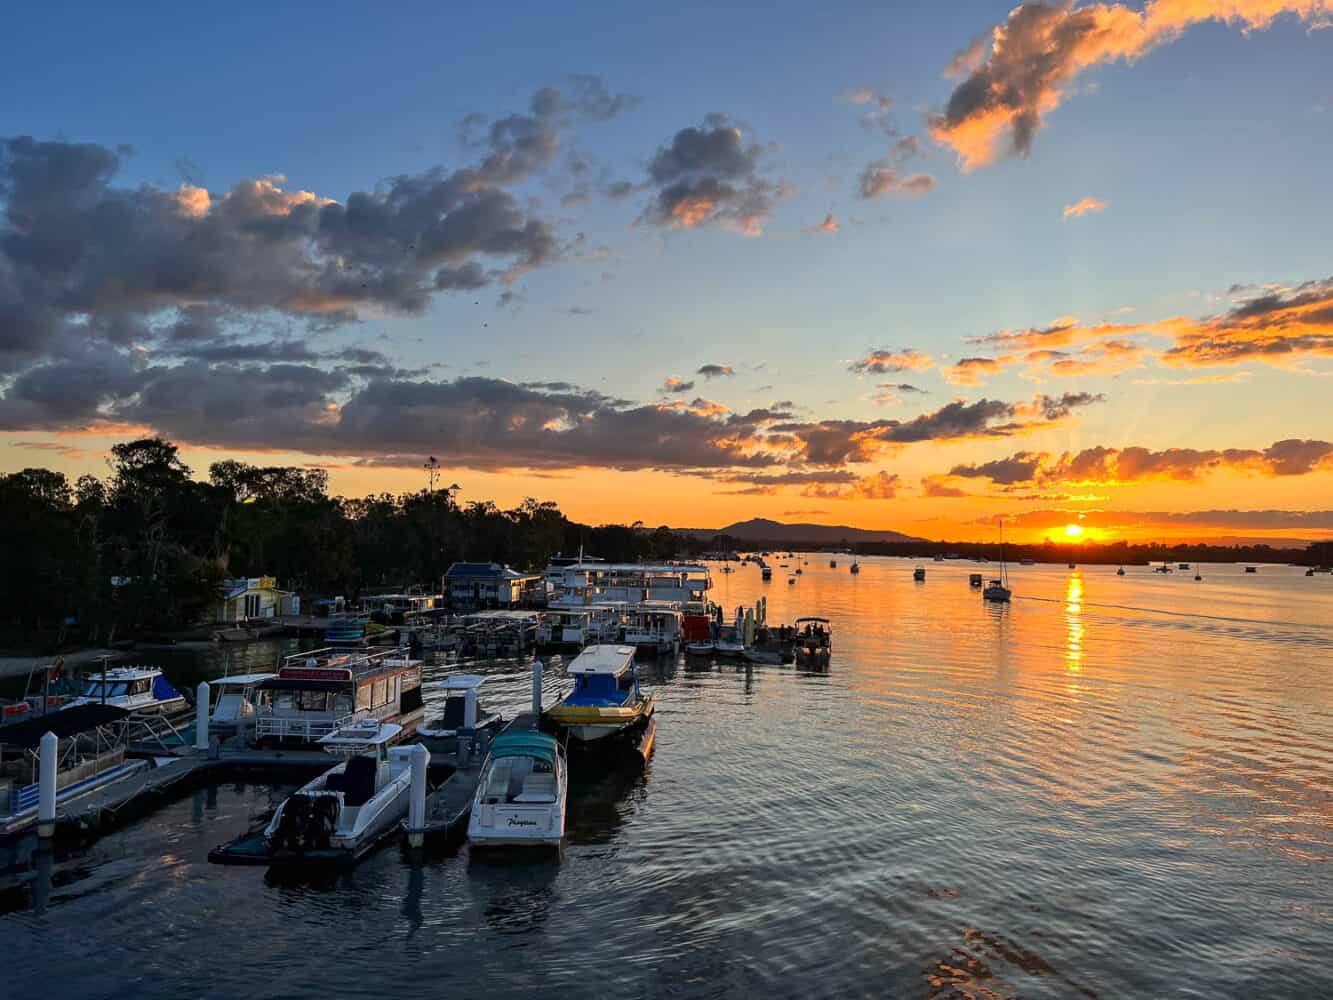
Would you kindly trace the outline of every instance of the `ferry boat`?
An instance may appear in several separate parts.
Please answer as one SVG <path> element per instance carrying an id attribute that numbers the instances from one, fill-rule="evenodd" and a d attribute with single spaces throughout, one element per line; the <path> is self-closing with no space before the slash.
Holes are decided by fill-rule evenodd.
<path id="1" fill-rule="evenodd" d="M 568 767 L 564 749 L 552 735 L 538 731 L 511 731 L 503 733 L 492 743 L 481 772 L 468 823 L 468 838 L 475 847 L 534 846 L 556 847 L 561 844 L 564 834 L 568 785 Z"/>
<path id="2" fill-rule="evenodd" d="M 344 726 L 367 719 L 398 724 L 397 738 L 406 739 L 413 735 L 424 714 L 421 686 L 421 661 L 408 658 L 406 648 L 375 651 L 328 648 L 285 656 L 275 677 L 259 683 L 255 717 L 255 741 L 290 741 L 314 743 Z"/>
<path id="3" fill-rule="evenodd" d="M 581 608 L 577 610 L 549 610 L 540 617 L 536 632 L 536 644 L 539 650 L 580 650 L 589 643 L 592 633 L 592 613 Z"/>
<path id="4" fill-rule="evenodd" d="M 346 759 L 299 789 L 279 806 L 263 833 L 270 854 L 267 863 L 344 863 L 359 859 L 387 835 L 396 830 L 408 811 L 411 783 L 410 748 L 392 746 L 401 736 L 401 726 L 367 717 L 332 730 L 318 741 L 321 748 L 332 754 L 343 755 Z"/>
<path id="5" fill-rule="evenodd" d="M 84 687 L 79 697 L 70 702 L 70 707 L 87 704 L 103 704 L 138 713 L 172 715 L 188 709 L 186 698 L 169 683 L 159 668 L 137 666 L 104 669 L 84 675 Z"/>
<path id="6" fill-rule="evenodd" d="M 625 615 L 621 638 L 625 645 L 634 647 L 640 651 L 657 655 L 676 655 L 679 651 L 682 641 L 683 614 L 674 607 L 645 602 Z"/>
<path id="7" fill-rule="evenodd" d="M 423 684 L 423 690 L 442 690 L 447 693 L 441 715 L 418 726 L 416 731 L 420 742 L 434 753 L 451 753 L 457 751 L 457 737 L 459 729 L 471 729 L 478 732 L 484 731 L 492 737 L 498 733 L 504 721 L 499 714 L 485 710 L 478 701 L 478 691 L 487 678 L 483 675 L 467 674 L 455 674 L 440 681 Z"/>
<path id="8" fill-rule="evenodd" d="M 588 743 L 618 735 L 649 718 L 654 711 L 656 694 L 643 694 L 639 687 L 633 647 L 599 645 L 590 647 L 570 662 L 566 670 L 574 679 L 574 689 L 546 713 L 550 720 L 566 728 L 573 739 Z"/>

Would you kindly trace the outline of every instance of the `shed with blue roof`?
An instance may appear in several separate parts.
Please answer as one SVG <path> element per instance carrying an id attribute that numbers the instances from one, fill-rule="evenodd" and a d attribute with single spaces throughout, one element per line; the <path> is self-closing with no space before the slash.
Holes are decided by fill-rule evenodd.
<path id="1" fill-rule="evenodd" d="M 448 595 L 450 607 L 464 609 L 512 607 L 533 603 L 540 596 L 542 579 L 539 575 L 521 573 L 507 566 L 492 562 L 458 562 L 451 565 L 445 573 L 442 590 Z"/>

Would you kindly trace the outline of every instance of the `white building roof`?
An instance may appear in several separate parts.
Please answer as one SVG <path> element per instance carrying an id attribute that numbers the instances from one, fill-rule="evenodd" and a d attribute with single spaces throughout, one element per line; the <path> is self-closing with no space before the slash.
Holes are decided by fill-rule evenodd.
<path id="1" fill-rule="evenodd" d="M 587 647 L 567 665 L 567 673 L 580 675 L 599 674 L 607 674 L 617 676 L 628 670 L 633 662 L 634 652 L 633 647 L 608 645 L 595 645 Z"/>

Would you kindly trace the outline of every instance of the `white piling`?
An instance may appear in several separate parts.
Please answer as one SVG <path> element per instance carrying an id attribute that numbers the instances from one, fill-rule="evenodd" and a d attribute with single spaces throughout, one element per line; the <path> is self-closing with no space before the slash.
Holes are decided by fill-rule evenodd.
<path id="1" fill-rule="evenodd" d="M 426 814 L 426 801 L 427 769 L 431 753 L 421 744 L 416 744 L 410 750 L 410 766 L 411 780 L 408 823 L 408 839 L 410 847 L 421 847 L 424 842 L 424 830 Z"/>
<path id="2" fill-rule="evenodd" d="M 470 688 L 465 691 L 464 700 L 464 704 L 463 727 L 469 729 L 475 728 L 477 718 L 477 693 L 475 688 Z"/>
<path id="3" fill-rule="evenodd" d="M 533 666 L 533 676 L 532 709 L 533 713 L 540 717 L 542 709 L 542 677 L 543 665 L 541 659 L 535 659 Z"/>
<path id="4" fill-rule="evenodd" d="M 209 746 L 209 717 L 210 687 L 206 681 L 201 681 L 198 685 L 196 691 L 196 737 L 194 747 L 198 750 L 207 750 Z"/>
<path id="5" fill-rule="evenodd" d="M 41 738 L 39 744 L 39 782 L 38 833 L 40 838 L 51 838 L 55 832 L 56 809 L 58 739 L 53 732 L 48 731 Z"/>

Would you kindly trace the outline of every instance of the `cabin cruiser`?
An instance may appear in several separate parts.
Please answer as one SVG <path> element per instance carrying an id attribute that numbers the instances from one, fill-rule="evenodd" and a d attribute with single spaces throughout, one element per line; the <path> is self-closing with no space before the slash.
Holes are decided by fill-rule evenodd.
<path id="1" fill-rule="evenodd" d="M 478 691 L 487 678 L 477 674 L 455 674 L 440 681 L 423 684 L 423 690 L 444 690 L 446 697 L 441 716 L 424 722 L 416 728 L 419 741 L 434 753 L 451 753 L 457 751 L 457 737 L 460 729 L 470 729 L 476 732 L 486 732 L 491 738 L 498 733 L 503 721 L 499 714 L 487 711 L 479 704 Z"/>
<path id="2" fill-rule="evenodd" d="M 283 659 L 276 676 L 258 684 L 255 721 L 255 741 L 297 742 L 314 743 L 343 726 L 368 718 L 398 725 L 400 739 L 409 739 L 424 716 L 421 686 L 421 661 L 409 658 L 405 648 L 375 651 L 328 648 L 289 655 Z"/>
<path id="3" fill-rule="evenodd" d="M 538 731 L 512 731 L 503 733 L 492 743 L 482 768 L 469 819 L 468 838 L 475 847 L 529 846 L 559 846 L 564 836 L 568 782 L 568 767 L 564 749 L 552 735 Z"/>
<path id="4" fill-rule="evenodd" d="M 679 651 L 682 640 L 682 613 L 674 607 L 646 602 L 625 614 L 621 638 L 623 643 L 645 653 L 675 655 Z"/>
<path id="5" fill-rule="evenodd" d="M 279 806 L 263 833 L 272 854 L 270 862 L 282 862 L 285 853 L 292 860 L 353 860 L 359 858 L 384 836 L 395 830 L 408 811 L 411 782 L 410 748 L 390 746 L 401 737 L 401 726 L 367 717 L 332 730 L 317 742 L 326 752 L 343 755 L 346 759 L 299 789 Z M 310 858 L 309 852 L 320 852 L 324 857 Z"/>
<path id="6" fill-rule="evenodd" d="M 577 610 L 549 610 L 542 615 L 536 630 L 536 646 L 542 650 L 567 649 L 580 650 L 591 640 L 592 626 L 592 613 L 581 608 Z"/>
<path id="7" fill-rule="evenodd" d="M 618 735 L 649 718 L 654 711 L 656 694 L 643 694 L 639 688 L 634 649 L 628 646 L 599 645 L 590 647 L 569 663 L 566 670 L 574 679 L 574 689 L 546 713 L 550 720 L 566 728 L 572 738 L 587 743 Z"/>
<path id="8" fill-rule="evenodd" d="M 152 667 L 117 667 L 84 674 L 84 687 L 79 697 L 70 702 L 70 707 L 86 704 L 104 704 L 134 712 L 171 715 L 184 711 L 188 707 L 186 698 L 169 683 L 160 669 Z"/>

